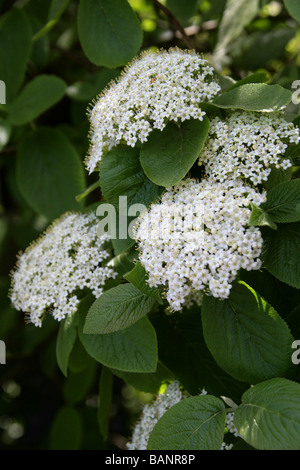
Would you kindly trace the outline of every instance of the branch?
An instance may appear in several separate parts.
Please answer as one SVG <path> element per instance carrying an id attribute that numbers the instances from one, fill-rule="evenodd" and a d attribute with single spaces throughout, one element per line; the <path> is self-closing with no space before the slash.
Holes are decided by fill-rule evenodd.
<path id="1" fill-rule="evenodd" d="M 152 1 L 156 7 L 162 11 L 170 20 L 174 25 L 179 32 L 181 33 L 182 37 L 186 44 L 189 49 L 193 49 L 193 47 L 188 36 L 187 35 L 182 25 L 181 24 L 171 11 L 157 0 L 152 0 Z"/>

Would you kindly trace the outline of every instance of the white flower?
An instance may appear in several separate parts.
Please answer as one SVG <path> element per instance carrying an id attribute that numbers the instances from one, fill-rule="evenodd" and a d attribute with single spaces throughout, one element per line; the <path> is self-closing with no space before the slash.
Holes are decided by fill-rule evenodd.
<path id="1" fill-rule="evenodd" d="M 69 213 L 59 219 L 34 243 L 29 246 L 24 253 L 19 255 L 17 267 L 12 276 L 11 300 L 15 308 L 26 312 L 29 321 L 37 326 L 41 326 L 43 318 L 48 311 L 59 321 L 76 311 L 79 303 L 77 292 L 86 288 L 90 290 L 96 298 L 103 293 L 103 285 L 107 279 L 116 277 L 114 271 L 110 268 L 101 266 L 102 261 L 109 257 L 109 252 L 103 247 L 109 236 L 103 235 L 100 239 L 97 235 L 97 217 L 92 213 L 83 214 L 75 213 Z"/>
<path id="2" fill-rule="evenodd" d="M 205 113 L 199 106 L 200 103 L 211 99 L 219 92 L 220 87 L 215 80 L 213 68 L 198 53 L 176 49 L 170 49 L 169 51 L 149 52 L 142 54 L 127 67 L 117 83 L 111 84 L 98 99 L 90 113 L 91 132 L 90 137 L 91 143 L 87 163 L 87 167 L 90 172 L 94 171 L 104 153 L 120 143 L 125 141 L 127 145 L 134 147 L 137 141 L 145 142 L 153 129 L 163 130 L 169 120 L 174 121 L 182 121 L 192 118 L 202 120 Z"/>
<path id="3" fill-rule="evenodd" d="M 181 401 L 189 396 L 186 392 L 182 392 L 179 381 L 175 380 L 169 385 L 167 387 L 164 393 L 158 395 L 154 401 L 150 404 L 145 405 L 142 412 L 139 420 L 136 424 L 133 431 L 131 439 L 127 446 L 128 450 L 146 450 L 150 434 L 158 421 L 168 410 Z M 227 427 L 228 432 L 232 433 L 236 436 L 240 436 L 233 424 L 233 413 L 227 413 L 225 426 Z M 227 444 L 223 442 L 220 450 L 229 450 L 232 448 L 232 444 Z M 207 395 L 207 391 L 204 387 L 198 395 Z"/>
<path id="4" fill-rule="evenodd" d="M 199 165 L 204 165 L 206 173 L 209 177 L 221 182 L 229 178 L 233 179 L 240 178 L 248 180 L 256 186 L 267 180 L 273 167 L 286 169 L 292 165 L 291 161 L 283 158 L 289 143 L 299 143 L 299 129 L 292 124 L 285 121 L 281 112 L 264 114 L 260 113 L 235 111 L 224 120 L 216 117 L 211 120 L 208 138 L 199 156 Z"/>
<path id="5" fill-rule="evenodd" d="M 224 299 L 229 297 L 232 282 L 241 268 L 248 270 L 260 269 L 261 264 L 260 257 L 263 241 L 260 231 L 257 227 L 248 227 L 248 222 L 251 211 L 249 207 L 250 201 L 257 205 L 265 201 L 265 196 L 238 180 L 217 183 L 205 179 L 200 182 L 192 179 L 186 179 L 164 193 L 159 204 L 152 204 L 149 211 L 140 215 L 134 236 L 139 245 L 139 258 L 148 274 L 148 281 L 151 286 L 165 285 L 166 289 L 166 297 L 172 310 L 177 311 L 195 301 L 200 304 L 203 291 L 215 297 Z"/>

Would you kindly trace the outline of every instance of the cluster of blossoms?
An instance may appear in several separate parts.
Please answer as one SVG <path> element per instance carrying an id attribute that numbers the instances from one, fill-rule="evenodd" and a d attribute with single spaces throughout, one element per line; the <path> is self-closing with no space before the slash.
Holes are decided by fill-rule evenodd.
<path id="1" fill-rule="evenodd" d="M 273 167 L 286 169 L 292 165 L 289 159 L 283 158 L 289 143 L 299 144 L 299 129 L 291 123 L 286 122 L 281 113 L 270 113 L 266 114 L 251 112 L 233 112 L 224 120 L 217 117 L 211 120 L 209 134 L 207 140 L 199 158 L 199 165 L 204 165 L 207 176 L 221 182 L 229 178 L 233 179 L 240 178 L 248 180 L 255 185 L 267 180 Z"/>
<path id="2" fill-rule="evenodd" d="M 130 441 L 127 445 L 128 450 L 146 450 L 150 434 L 158 421 L 167 411 L 182 400 L 188 397 L 189 395 L 181 390 L 179 382 L 176 380 L 169 384 L 164 393 L 158 395 L 153 403 L 145 405 L 140 418 L 134 428 Z M 236 436 L 239 436 L 238 432 L 233 423 L 233 413 L 228 413 L 226 416 L 226 421 L 225 425 L 228 431 Z M 229 450 L 232 448 L 232 444 L 227 444 L 223 442 L 220 450 Z M 204 388 L 199 395 L 206 395 L 207 391 Z"/>
<path id="3" fill-rule="evenodd" d="M 116 277 L 114 271 L 110 268 L 101 266 L 102 261 L 109 257 L 109 252 L 103 247 L 109 238 L 106 234 L 99 238 L 97 234 L 97 217 L 92 213 L 83 214 L 69 213 L 57 220 L 38 241 L 28 247 L 26 251 L 19 256 L 17 268 L 12 275 L 12 281 L 11 299 L 14 307 L 27 313 L 29 321 L 37 326 L 41 326 L 44 315 L 48 311 L 59 321 L 76 311 L 79 301 L 77 292 L 86 288 L 90 290 L 96 298 L 103 293 L 103 286 L 107 279 Z"/>
<path id="4" fill-rule="evenodd" d="M 220 87 L 214 78 L 214 71 L 207 61 L 195 52 L 184 51 L 177 49 L 170 49 L 169 51 L 149 52 L 142 55 L 129 65 L 117 83 L 111 84 L 99 98 L 90 112 L 91 132 L 91 144 L 86 168 L 91 172 L 95 169 L 104 153 L 120 143 L 125 141 L 127 145 L 134 147 L 137 141 L 145 142 L 153 129 L 163 130 L 169 120 L 174 121 L 182 121 L 192 118 L 202 120 L 205 113 L 200 107 L 200 103 L 211 99 L 220 91 Z"/>
<path id="5" fill-rule="evenodd" d="M 153 204 L 149 211 L 141 215 L 134 235 L 138 242 L 140 251 L 140 260 L 148 273 L 150 286 L 166 285 L 166 296 L 172 310 L 176 311 L 198 298 L 198 303 L 201 303 L 201 292 L 205 291 L 215 297 L 224 299 L 229 297 L 231 285 L 240 269 L 252 270 L 259 269 L 261 265 L 260 257 L 263 240 L 258 227 L 248 227 L 250 201 L 259 206 L 265 199 L 265 193 L 261 194 L 239 180 L 235 180 L 218 183 L 205 179 L 199 182 L 193 179 L 186 179 L 164 193 L 159 204 Z"/>

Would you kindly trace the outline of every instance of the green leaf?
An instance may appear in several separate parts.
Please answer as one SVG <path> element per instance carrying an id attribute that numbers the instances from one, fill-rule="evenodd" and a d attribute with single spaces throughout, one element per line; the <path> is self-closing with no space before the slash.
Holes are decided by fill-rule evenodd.
<path id="1" fill-rule="evenodd" d="M 163 189 L 150 181 L 144 173 L 139 160 L 139 149 L 121 145 L 110 151 L 102 157 L 100 168 L 100 184 L 102 193 L 105 199 L 117 209 L 119 205 L 119 196 L 126 196 L 128 206 L 135 204 L 142 204 L 148 207 L 151 203 L 156 201 L 160 195 Z"/>
<path id="2" fill-rule="evenodd" d="M 82 316 L 80 320 L 79 336 L 85 348 L 90 356 L 107 367 L 129 372 L 155 372 L 157 365 L 157 343 L 155 331 L 148 319 L 145 317 L 140 320 L 130 327 L 124 330 L 113 333 L 103 335 L 89 334 L 84 334 L 83 329 L 85 318 Z"/>
<path id="3" fill-rule="evenodd" d="M 273 222 L 271 217 L 260 207 L 251 202 L 250 204 L 252 209 L 249 220 L 249 226 L 268 226 L 272 229 L 276 230 L 277 228 L 276 224 Z"/>
<path id="4" fill-rule="evenodd" d="M 40 128 L 36 131 L 32 131 L 25 136 L 19 147 L 17 162 L 17 182 L 20 190 L 27 203 L 37 212 L 44 215 L 50 219 L 53 219 L 70 210 L 78 210 L 82 205 L 75 200 L 76 195 L 82 191 L 85 187 L 83 166 L 75 149 L 67 139 L 59 131 L 49 128 Z"/>
<path id="5" fill-rule="evenodd" d="M 208 134 L 209 126 L 209 120 L 205 115 L 202 121 L 191 119 L 183 122 L 179 125 L 173 122 L 169 122 L 163 131 L 153 130 L 150 135 L 147 142 L 142 145 L 140 158 L 143 169 L 148 178 L 156 184 L 162 186 L 169 187 L 174 185 L 184 178 L 197 159 Z"/>
<path id="6" fill-rule="evenodd" d="M 268 76 L 266 72 L 257 72 L 252 74 L 251 74 L 238 81 L 229 87 L 227 90 L 228 91 L 246 84 L 253 83 L 263 83 L 267 81 L 268 81 Z"/>
<path id="7" fill-rule="evenodd" d="M 157 300 L 144 294 L 134 286 L 130 284 L 121 284 L 104 292 L 93 304 L 88 312 L 84 328 L 84 333 L 89 334 L 107 334 L 126 329 L 135 323 L 150 312 Z"/>
<path id="8" fill-rule="evenodd" d="M 109 429 L 109 423 L 111 407 L 112 396 L 113 380 L 113 376 L 110 370 L 102 365 L 101 374 L 99 384 L 99 403 L 97 412 L 97 416 L 100 432 L 104 439 L 107 440 Z"/>
<path id="9" fill-rule="evenodd" d="M 167 314 L 162 308 L 158 311 L 151 314 L 151 320 L 156 330 L 158 342 L 159 359 L 174 375 L 188 392 L 193 395 L 197 395 L 201 389 L 205 388 L 208 393 L 219 396 L 224 395 L 231 397 L 234 401 L 239 402 L 241 395 L 247 388 L 247 384 L 241 382 L 228 375 L 224 370 L 220 368 L 212 356 L 205 343 L 202 332 L 201 313 L 200 307 L 193 307 L 195 308 L 185 309 L 181 312 L 176 312 L 171 315 Z"/>
<path id="10" fill-rule="evenodd" d="M 260 450 L 300 450 L 300 386 L 299 384 L 283 378 L 275 378 L 256 385 L 245 392 L 242 398 L 242 402 L 235 412 L 234 417 L 234 423 L 240 435 L 247 443 Z"/>
<path id="11" fill-rule="evenodd" d="M 146 276 L 146 272 L 144 268 L 140 262 L 137 262 L 133 270 L 124 275 L 124 278 L 132 284 L 144 294 L 148 296 L 153 298 L 162 304 L 161 296 L 158 288 L 150 287 L 147 281 Z"/>
<path id="12" fill-rule="evenodd" d="M 139 159 L 139 149 L 120 145 L 109 152 L 103 157 L 100 167 L 100 184 L 102 193 L 107 202 L 113 205 L 116 211 L 116 216 L 117 228 L 116 237 L 112 237 L 112 241 L 116 255 L 128 250 L 135 243 L 132 233 L 132 227 L 136 218 L 143 209 L 156 201 L 162 192 L 163 188 L 159 187 L 149 180 L 143 171 Z M 126 230 L 125 236 L 120 234 L 120 228 L 121 224 Z"/>
<path id="13" fill-rule="evenodd" d="M 78 32 L 81 45 L 84 52 L 90 61 L 97 65 L 102 65 L 112 68 L 124 65 L 138 53 L 142 42 L 142 30 L 136 15 L 126 0 L 80 0 L 78 12 Z"/>
<path id="14" fill-rule="evenodd" d="M 51 425 L 49 440 L 49 450 L 78 450 L 80 449 L 83 436 L 83 426 L 82 422 L 81 417 L 78 411 L 71 407 L 67 406 L 63 406 L 57 412 Z"/>
<path id="15" fill-rule="evenodd" d="M 31 50 L 31 29 L 29 20 L 21 9 L 17 8 L 12 8 L 0 18 L 0 79 L 3 80 L 6 86 L 6 93 L 7 103 L 9 104 L 23 82 L 27 64 Z"/>
<path id="16" fill-rule="evenodd" d="M 210 395 L 186 398 L 172 407 L 159 419 L 150 435 L 147 448 L 149 450 L 220 450 L 223 441 L 226 413 L 224 404 L 220 399 Z"/>
<path id="17" fill-rule="evenodd" d="M 300 179 L 297 179 L 279 184 L 272 188 L 267 194 L 267 200 L 263 207 L 264 212 L 274 221 L 280 223 L 296 222 L 300 220 Z"/>
<path id="18" fill-rule="evenodd" d="M 289 374 L 292 368 L 291 357 L 291 346 L 293 338 L 286 323 L 268 303 L 257 293 L 243 282 L 233 284 L 229 298 L 225 300 L 220 300 L 210 296 L 205 296 L 203 300 L 202 313 L 202 320 L 204 337 L 210 351 L 218 364 L 229 374 L 238 379 L 252 384 L 274 377 Z"/>
<path id="19" fill-rule="evenodd" d="M 235 0 L 227 0 L 225 9 L 222 15 L 222 18 L 218 30 L 218 38 L 215 50 L 215 54 L 219 54 L 219 51 L 225 53 L 230 43 L 239 36 L 243 32 L 245 27 L 249 24 L 259 11 L 259 0 L 241 0 L 238 2 Z"/>
<path id="20" fill-rule="evenodd" d="M 267 233 L 264 240 L 263 259 L 263 264 L 270 273 L 277 278 L 293 287 L 300 289 L 300 223 L 294 223 L 292 224 L 288 224 L 278 225 L 278 228 L 276 232 Z"/>
<path id="21" fill-rule="evenodd" d="M 218 96 L 213 100 L 213 104 L 221 108 L 227 109 L 228 108 L 240 109 L 248 111 L 269 112 L 278 111 L 286 107 L 291 101 L 292 92 L 278 85 L 270 85 L 263 83 L 256 83 L 258 84 L 249 83 L 230 90 Z"/>
<path id="22" fill-rule="evenodd" d="M 90 361 L 90 357 L 83 346 L 77 334 L 76 339 L 74 345 L 69 356 L 68 365 L 69 370 L 73 373 L 77 374 L 84 371 L 87 368 Z"/>
<path id="23" fill-rule="evenodd" d="M 298 23 L 300 23 L 300 6 L 298 2 L 294 0 L 284 0 L 284 4 L 290 15 L 297 20 Z"/>
<path id="24" fill-rule="evenodd" d="M 69 358 L 75 343 L 77 334 L 77 330 L 76 326 L 74 322 L 74 315 L 69 316 L 62 320 L 58 333 L 56 343 L 56 356 L 58 365 L 63 374 L 67 376 Z"/>
<path id="25" fill-rule="evenodd" d="M 26 85 L 12 103 L 9 109 L 9 120 L 14 125 L 23 125 L 35 119 L 48 109 L 61 100 L 65 93 L 66 85 L 62 79 L 53 75 L 39 75 Z"/>
<path id="26" fill-rule="evenodd" d="M 63 396 L 65 401 L 71 404 L 76 404 L 85 401 L 95 381 L 97 365 L 99 365 L 94 361 L 89 356 L 84 368 L 79 372 L 74 372 L 70 371 L 68 375 L 63 384 L 62 389 Z"/>

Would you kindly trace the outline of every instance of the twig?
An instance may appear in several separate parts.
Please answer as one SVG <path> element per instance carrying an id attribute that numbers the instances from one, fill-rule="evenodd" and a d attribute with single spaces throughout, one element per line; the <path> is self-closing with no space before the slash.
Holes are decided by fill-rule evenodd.
<path id="1" fill-rule="evenodd" d="M 186 44 L 189 49 L 193 49 L 193 47 L 191 43 L 189 38 L 185 32 L 184 28 L 178 20 L 171 11 L 157 0 L 152 0 L 152 1 L 157 7 L 159 9 L 167 16 L 174 25 L 179 32 L 181 33 L 182 37 Z"/>

